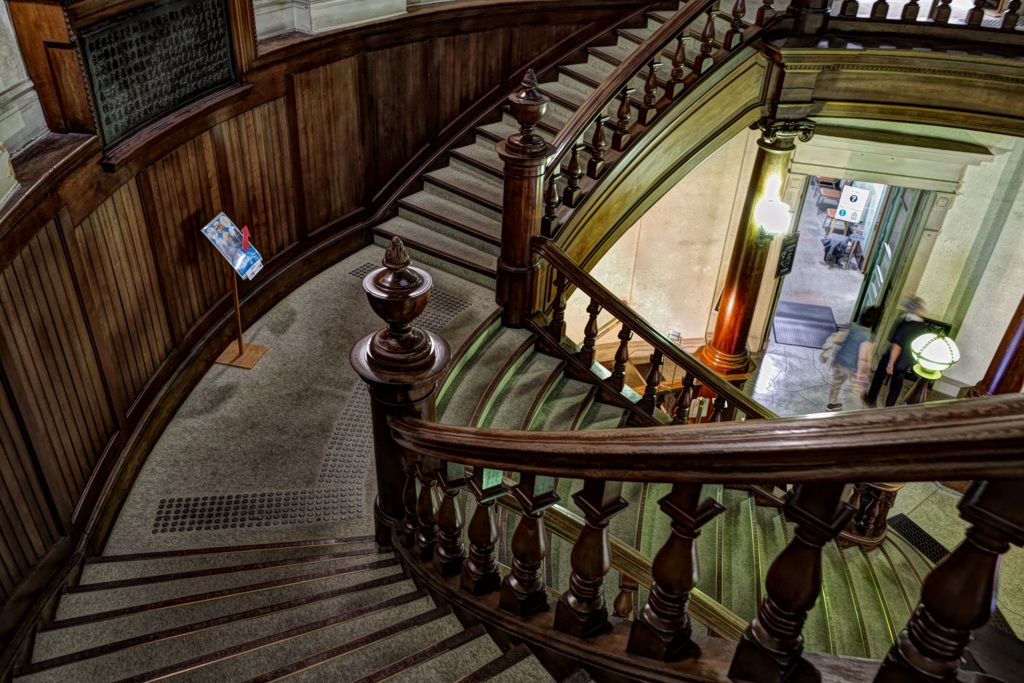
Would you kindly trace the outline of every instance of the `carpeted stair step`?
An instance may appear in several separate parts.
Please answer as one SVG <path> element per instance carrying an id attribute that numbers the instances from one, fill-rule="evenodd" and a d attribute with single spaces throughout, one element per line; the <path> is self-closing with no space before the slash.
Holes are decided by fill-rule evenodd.
<path id="1" fill-rule="evenodd" d="M 885 568 L 891 573 L 894 588 L 887 593 L 887 602 L 895 624 L 905 624 L 920 598 L 922 579 L 906 557 L 898 548 L 890 535 L 876 551 L 869 553 L 869 558 L 876 567 L 876 571 L 881 577 L 886 575 Z"/>
<path id="2" fill-rule="evenodd" d="M 61 660 L 52 660 L 33 663 L 29 674 L 18 677 L 18 681 L 90 681 L 119 680 L 156 672 L 163 674 L 191 668 L 289 641 L 298 636 L 324 629 L 332 629 L 334 638 L 346 638 L 375 630 L 394 620 L 394 608 L 415 612 L 431 606 L 411 582 L 406 580 L 363 591 L 343 594 L 332 599 L 309 603 L 296 608 L 273 612 L 192 631 L 156 641 L 113 649 L 108 652 L 102 648 L 89 653 L 98 655 L 52 668 L 39 669 Z M 232 671 L 239 671 L 241 666 L 237 661 Z M 408 607 L 419 601 L 421 606 Z"/>
<path id="3" fill-rule="evenodd" d="M 758 563 L 756 528 L 754 523 L 753 498 L 747 490 L 724 488 L 721 503 L 727 507 L 721 517 L 721 541 L 723 549 L 722 580 L 722 604 L 749 622 L 755 616 L 760 597 L 760 570 Z"/>
<path id="4" fill-rule="evenodd" d="M 450 161 L 451 167 L 478 177 L 487 182 L 496 182 L 503 183 L 504 176 L 503 163 L 497 153 L 496 149 L 492 146 L 488 148 L 476 143 L 455 149 L 450 152 Z"/>
<path id="5" fill-rule="evenodd" d="M 836 543 L 827 543 L 822 550 L 822 593 L 816 606 L 812 611 L 825 609 L 828 619 L 828 626 L 835 653 L 850 656 L 866 657 L 868 652 L 863 621 L 850 580 L 849 572 L 842 552 Z"/>
<path id="6" fill-rule="evenodd" d="M 447 198 L 454 202 L 487 216 L 496 221 L 501 222 L 502 185 L 499 181 L 491 182 L 448 166 L 430 172 L 424 175 L 424 189 Z"/>
<path id="7" fill-rule="evenodd" d="M 885 602 L 883 592 L 889 589 L 882 584 L 863 550 L 857 546 L 841 550 L 846 563 L 851 585 L 863 624 L 868 657 L 881 660 L 891 647 L 898 632 L 896 628 L 902 628 L 905 622 L 900 622 L 898 627 L 893 623 Z"/>
<path id="8" fill-rule="evenodd" d="M 554 683 L 554 679 L 550 675 L 532 655 L 525 645 L 520 644 L 484 665 L 470 674 L 458 680 L 458 683 Z"/>
<path id="9" fill-rule="evenodd" d="M 496 388 L 492 391 L 486 405 L 479 418 L 478 426 L 495 429 L 522 429 L 529 420 L 532 411 L 543 393 L 550 388 L 552 375 L 565 365 L 562 361 L 553 357 L 540 353 L 532 345 L 527 353 L 523 354 L 522 360 L 509 366 L 503 373 Z"/>
<path id="10" fill-rule="evenodd" d="M 532 417 L 527 429 L 535 431 L 568 431 L 576 429 L 594 401 L 597 391 L 595 386 L 563 376 L 555 385 Z"/>
<path id="11" fill-rule="evenodd" d="M 449 237 L 465 243 L 480 251 L 497 256 L 500 252 L 501 228 L 500 222 L 437 194 L 422 191 L 399 200 L 399 217 L 424 226 Z"/>
<path id="12" fill-rule="evenodd" d="M 459 425 L 469 425 L 476 411 L 479 400 L 493 380 L 497 372 L 531 335 L 526 330 L 499 327 L 462 367 L 457 376 L 452 378 L 445 390 L 444 404 L 438 406 L 438 420 L 446 424 Z"/>
<path id="13" fill-rule="evenodd" d="M 160 601 L 188 599 L 188 596 L 232 589 L 270 581 L 284 581 L 294 577 L 346 568 L 356 572 L 392 566 L 393 560 L 390 554 L 360 551 L 356 555 L 340 552 L 261 563 L 234 565 L 212 569 L 201 569 L 113 582 L 96 583 L 67 589 L 61 597 L 56 617 L 60 620 Z"/>
<path id="14" fill-rule="evenodd" d="M 60 622 L 38 632 L 33 656 L 35 661 L 59 657 L 81 650 L 189 626 L 217 619 L 229 619 L 235 616 L 249 614 L 256 610 L 266 610 L 274 605 L 285 608 L 290 604 L 298 606 L 301 601 L 314 601 L 326 599 L 333 594 L 347 591 L 354 593 L 400 582 L 403 578 L 401 567 L 396 563 L 384 568 L 367 571 L 344 573 L 288 585 L 243 593 L 233 593 L 223 597 L 208 596 L 182 605 L 153 605 L 151 609 L 82 624 L 61 626 Z"/>
<path id="15" fill-rule="evenodd" d="M 236 565 L 257 563 L 314 556 L 343 551 L 365 551 L 369 553 L 377 553 L 376 545 L 371 539 L 355 542 L 329 539 L 302 545 L 283 544 L 260 546 L 255 546 L 250 549 L 215 548 L 208 552 L 174 552 L 169 555 L 162 553 L 99 557 L 86 562 L 79 583 L 80 585 L 188 571 L 200 567 L 207 569 Z"/>
<path id="16" fill-rule="evenodd" d="M 456 681 L 478 669 L 484 663 L 502 656 L 501 651 L 486 633 L 482 626 L 474 626 L 398 662 L 374 675 L 359 679 L 359 683 L 374 683 L 385 680 L 391 683 L 422 683 L 428 681 Z"/>
<path id="17" fill-rule="evenodd" d="M 581 421 L 578 428 L 586 430 L 615 429 L 624 425 L 625 421 L 628 416 L 628 412 L 623 408 L 595 401 L 588 410 Z"/>
<path id="18" fill-rule="evenodd" d="M 190 683 L 218 683 L 218 675 L 227 680 L 258 682 L 281 680 L 295 681 L 349 682 L 357 680 L 447 638 L 463 632 L 463 627 L 448 608 L 438 608 L 428 599 L 422 599 L 396 610 L 380 613 L 372 623 L 368 621 L 358 629 L 342 633 L 329 629 L 308 634 L 296 639 L 293 643 L 250 652 L 237 660 L 227 660 L 185 678 Z"/>
<path id="19" fill-rule="evenodd" d="M 379 246 L 386 247 L 392 238 L 396 236 L 401 238 L 408 252 L 423 262 L 493 289 L 496 275 L 496 256 L 476 248 L 463 241 L 445 235 L 401 217 L 395 217 L 374 228 L 375 241 Z"/>

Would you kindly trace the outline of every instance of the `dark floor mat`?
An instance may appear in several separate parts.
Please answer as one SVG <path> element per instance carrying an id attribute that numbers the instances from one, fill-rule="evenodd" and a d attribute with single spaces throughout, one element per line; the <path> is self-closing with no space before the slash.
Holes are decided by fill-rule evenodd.
<path id="1" fill-rule="evenodd" d="M 821 348 L 829 337 L 838 330 L 831 307 L 780 301 L 777 308 L 773 323 L 774 338 L 777 343 L 815 348 Z"/>

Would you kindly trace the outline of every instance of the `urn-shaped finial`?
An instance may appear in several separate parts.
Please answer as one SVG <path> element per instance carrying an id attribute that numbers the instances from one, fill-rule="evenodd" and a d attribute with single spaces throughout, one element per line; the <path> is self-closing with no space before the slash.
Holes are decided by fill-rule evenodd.
<path id="1" fill-rule="evenodd" d="M 538 83 L 535 73 L 531 68 L 526 74 L 518 90 L 508 97 L 508 102 L 510 111 L 520 125 L 520 133 L 509 138 L 508 142 L 509 146 L 520 151 L 529 152 L 538 150 L 543 151 L 545 147 L 544 141 L 535 131 L 535 127 L 545 113 L 547 105 L 550 100 L 537 89 Z"/>
<path id="2" fill-rule="evenodd" d="M 431 361 L 433 350 L 428 336 L 421 330 L 412 326 L 412 322 L 422 313 L 428 303 L 432 280 L 429 274 L 418 268 L 411 267 L 411 261 L 400 238 L 394 237 L 388 247 L 382 262 L 383 267 L 368 274 L 362 282 L 369 302 L 375 313 L 387 323 L 388 327 L 376 333 L 372 339 L 370 351 L 371 363 L 391 369 L 412 368 Z"/>

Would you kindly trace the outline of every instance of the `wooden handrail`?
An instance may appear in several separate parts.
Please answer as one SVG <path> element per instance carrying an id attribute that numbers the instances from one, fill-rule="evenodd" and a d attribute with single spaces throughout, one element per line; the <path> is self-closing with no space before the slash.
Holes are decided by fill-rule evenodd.
<path id="1" fill-rule="evenodd" d="M 643 44 L 615 68 L 612 72 L 594 91 L 561 129 L 552 142 L 554 149 L 548 164 L 548 171 L 557 168 L 560 161 L 573 144 L 582 136 L 598 114 L 605 111 L 609 103 L 621 93 L 624 84 L 630 81 L 673 39 L 691 22 L 696 19 L 714 4 L 714 0 L 699 0 L 701 1 L 688 3 L 645 40 Z"/>
<path id="2" fill-rule="evenodd" d="M 784 481 L 788 483 L 1000 479 L 1019 477 L 1024 463 L 1024 393 L 979 399 L 943 401 L 883 410 L 740 422 L 577 432 L 529 432 L 456 427 L 406 418 L 390 423 L 397 442 L 411 451 L 473 466 L 553 476 L 615 480 L 619 481 L 749 483 Z"/>
<path id="3" fill-rule="evenodd" d="M 670 341 L 647 321 L 582 269 L 549 239 L 541 237 L 533 240 L 532 249 L 544 258 L 578 288 L 599 302 L 603 308 L 620 322 L 661 352 L 671 361 L 699 379 L 701 383 L 719 395 L 724 395 L 731 405 L 741 410 L 750 418 L 774 419 L 778 416 L 742 392 L 677 345 Z"/>

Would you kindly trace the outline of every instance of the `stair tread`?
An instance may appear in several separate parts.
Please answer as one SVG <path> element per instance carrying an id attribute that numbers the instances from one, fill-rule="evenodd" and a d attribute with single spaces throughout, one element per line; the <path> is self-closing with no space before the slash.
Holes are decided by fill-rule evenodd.
<path id="1" fill-rule="evenodd" d="M 837 544 L 828 542 L 822 549 L 822 568 L 823 594 L 813 610 L 826 606 L 828 611 L 828 624 L 832 637 L 836 654 L 863 657 L 867 656 L 858 607 L 855 601 L 842 554 Z M 826 600 L 828 605 L 822 605 Z"/>
<path id="2" fill-rule="evenodd" d="M 426 246 L 436 251 L 459 258 L 485 269 L 494 270 L 496 263 L 494 255 L 486 253 L 467 244 L 401 217 L 395 217 L 381 224 L 379 228 L 396 235 L 416 245 Z"/>
<path id="3" fill-rule="evenodd" d="M 477 680 L 485 680 L 489 683 L 554 683 L 555 679 L 547 672 L 536 658 L 528 654 L 525 658 L 489 677 Z M 458 683 L 464 683 L 470 679 L 468 677 Z"/>
<path id="4" fill-rule="evenodd" d="M 486 147 L 476 143 L 461 147 L 452 150 L 452 155 L 470 160 L 488 171 L 498 180 L 503 181 L 503 164 L 494 147 Z"/>
<path id="5" fill-rule="evenodd" d="M 882 586 L 876 574 L 873 570 L 863 550 L 855 546 L 841 551 L 845 557 L 855 597 L 864 623 L 867 648 L 867 656 L 876 659 L 882 659 L 892 646 L 896 634 L 895 627 L 890 628 L 887 612 L 883 603 Z M 897 626 L 902 629 L 903 621 Z"/>
<path id="6" fill-rule="evenodd" d="M 483 635 L 415 666 L 404 670 L 388 678 L 388 683 L 420 683 L 427 681 L 455 680 L 471 673 L 488 661 L 501 655 L 501 651 L 489 636 Z"/>
<path id="7" fill-rule="evenodd" d="M 440 422 L 455 425 L 468 425 L 480 398 L 496 372 L 519 346 L 531 335 L 525 330 L 501 327 L 464 367 L 459 376 L 452 381 L 456 382 L 448 393 L 451 397 L 446 404 L 443 414 L 438 416 Z"/>
<path id="8" fill-rule="evenodd" d="M 201 622 L 285 602 L 309 597 L 381 579 L 401 577 L 401 566 L 394 565 L 381 569 L 334 576 L 323 579 L 294 584 L 271 590 L 252 592 L 221 599 L 203 601 L 182 606 L 144 612 L 83 625 L 41 632 L 37 635 L 33 661 L 58 657 L 89 648 Z"/>
<path id="9" fill-rule="evenodd" d="M 326 627 L 335 639 L 368 633 L 394 621 L 395 609 L 403 613 L 419 613 L 433 608 L 432 602 L 420 594 L 410 579 L 399 583 L 363 592 L 344 595 L 334 599 L 315 603 L 291 610 L 274 613 L 162 641 L 114 651 L 110 653 L 32 674 L 18 679 L 31 682 L 81 680 L 95 681 L 106 680 L 113 674 L 117 679 L 160 670 L 166 667 L 178 668 L 182 663 L 201 658 L 215 659 L 222 652 L 256 647 L 255 643 L 265 639 L 275 642 L 282 641 L 292 629 L 301 629 L 322 620 L 342 620 Z M 404 596 L 413 596 L 413 600 L 388 608 L 379 608 L 384 600 L 399 600 Z M 352 611 L 362 609 L 368 613 L 351 618 L 346 618 Z M 234 658 L 232 672 L 238 670 L 240 659 Z"/>
<path id="10" fill-rule="evenodd" d="M 569 431 L 572 427 L 580 408 L 580 404 L 590 392 L 591 385 L 564 376 L 553 389 L 538 411 L 529 429 L 536 431 Z"/>
<path id="11" fill-rule="evenodd" d="M 226 574 L 218 574 L 164 582 L 79 593 L 65 593 L 59 603 L 56 619 L 67 619 L 105 611 L 164 600 L 180 598 L 196 594 L 227 589 L 333 569 L 352 567 L 356 573 L 393 563 L 393 559 L 381 554 L 314 561 L 271 568 L 257 568 Z"/>
<path id="12" fill-rule="evenodd" d="M 562 361 L 545 354 L 533 352 L 531 356 L 516 371 L 514 375 L 515 381 L 507 381 L 499 387 L 491 413 L 481 425 L 495 429 L 520 429 L 530 409 L 546 381 Z"/>
<path id="13" fill-rule="evenodd" d="M 431 181 L 448 188 L 462 196 L 474 201 L 481 202 L 484 206 L 500 213 L 502 200 L 502 187 L 500 183 L 490 183 L 478 177 L 448 166 L 424 174 L 425 186 L 429 190 Z"/>
<path id="14" fill-rule="evenodd" d="M 418 208 L 443 216 L 451 221 L 474 228 L 488 235 L 500 244 L 501 232 L 501 223 L 491 218 L 439 195 L 426 192 L 419 192 L 399 200 L 400 204 Z"/>
<path id="15" fill-rule="evenodd" d="M 609 429 L 617 428 L 620 424 L 625 414 L 625 409 L 615 406 L 598 402 L 595 402 L 588 411 L 581 423 L 580 429 L 590 430 Z"/>
<path id="16" fill-rule="evenodd" d="M 756 590 L 761 580 L 756 562 L 752 504 L 750 493 L 745 490 L 724 488 L 722 495 L 722 502 L 726 507 L 726 511 L 721 515 L 723 528 L 723 546 L 726 552 L 723 558 L 723 576 L 722 580 L 723 594 L 722 604 L 744 619 L 751 621 L 756 614 L 757 607 Z"/>

